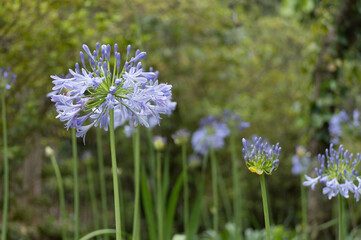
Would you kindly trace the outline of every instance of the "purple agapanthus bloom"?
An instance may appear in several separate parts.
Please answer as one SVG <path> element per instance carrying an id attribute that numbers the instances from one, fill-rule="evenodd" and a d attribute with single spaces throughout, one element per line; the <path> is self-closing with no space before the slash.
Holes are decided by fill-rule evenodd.
<path id="1" fill-rule="evenodd" d="M 299 175 L 302 173 L 306 173 L 309 167 L 311 162 L 310 157 L 310 153 L 306 151 L 305 147 L 301 146 L 298 146 L 296 149 L 296 153 L 292 158 L 292 173 L 295 175 Z"/>
<path id="2" fill-rule="evenodd" d="M 306 181 L 302 184 L 305 186 L 311 186 L 312 190 L 318 182 L 324 184 L 323 194 L 328 196 L 329 199 L 331 199 L 339 194 L 345 198 L 349 198 L 349 192 L 354 193 L 355 201 L 359 201 L 361 191 L 360 180 L 357 175 L 356 168 L 360 161 L 361 157 L 358 152 L 355 156 L 347 150 L 345 150 L 341 144 L 337 152 L 333 149 L 333 145 L 331 144 L 329 149 L 326 149 L 326 154 L 324 155 L 319 154 L 318 158 L 320 166 L 320 168 L 315 168 L 315 170 L 317 177 L 313 178 L 305 175 Z M 358 181 L 358 186 L 353 182 Z"/>
<path id="3" fill-rule="evenodd" d="M 342 111 L 337 114 L 333 115 L 329 123 L 329 131 L 331 138 L 331 143 L 336 144 L 340 143 L 339 142 L 339 139 L 342 135 L 342 126 L 341 124 L 348 121 L 350 119 L 345 111 Z"/>
<path id="4" fill-rule="evenodd" d="M 15 83 L 17 77 L 18 76 L 12 73 L 11 73 L 10 69 L 1 68 L 0 71 L 0 91 L 3 91 L 8 90 L 12 87 L 10 86 Z"/>
<path id="5" fill-rule="evenodd" d="M 235 114 L 230 110 L 223 110 L 221 118 L 222 118 L 222 122 L 228 125 L 229 127 L 234 128 L 234 127 L 238 129 L 240 131 L 245 130 L 243 129 L 248 128 L 250 127 L 250 123 L 246 122 L 244 122 L 242 118 L 239 115 Z"/>
<path id="6" fill-rule="evenodd" d="M 356 108 L 353 112 L 353 121 L 352 123 L 353 127 L 360 127 L 360 113 Z"/>
<path id="7" fill-rule="evenodd" d="M 279 156 L 281 151 L 281 147 L 279 147 L 279 142 L 275 145 L 269 145 L 266 141 L 262 143 L 262 137 L 253 139 L 253 143 L 249 143 L 246 139 L 242 139 L 243 146 L 242 152 L 247 166 L 250 171 L 260 175 L 264 173 L 268 175 L 272 174 L 278 168 L 279 164 Z"/>
<path id="8" fill-rule="evenodd" d="M 221 123 L 211 116 L 201 119 L 199 124 L 200 128 L 194 132 L 191 140 L 193 148 L 195 151 L 203 155 L 207 154 L 211 148 L 215 149 L 219 149 L 223 147 L 225 143 L 225 138 L 230 135 L 230 130 L 225 124 Z"/>
<path id="9" fill-rule="evenodd" d="M 64 78 L 56 76 L 51 76 L 54 85 L 53 89 L 52 100 L 55 104 L 58 114 L 57 118 L 64 122 L 67 129 L 74 128 L 77 130 L 77 137 L 83 137 L 84 139 L 87 132 L 92 126 L 104 128 L 106 131 L 110 122 L 109 117 L 110 110 L 114 109 L 115 126 L 119 126 L 127 122 L 132 125 L 136 126 L 139 124 L 149 127 L 149 118 L 153 117 L 158 124 L 160 120 L 160 114 L 169 114 L 175 107 L 176 103 L 171 101 L 172 99 L 171 85 L 159 83 L 157 79 L 158 73 L 144 70 L 141 62 L 146 56 L 145 52 L 136 51 L 134 57 L 129 57 L 131 48 L 129 44 L 127 48 L 127 53 L 125 59 L 121 62 L 121 55 L 118 51 L 118 45 L 114 44 L 114 64 L 111 68 L 111 46 L 97 43 L 95 51 L 91 52 L 88 46 L 84 44 L 83 48 L 88 58 L 89 64 L 85 63 L 84 53 L 80 51 L 80 58 L 82 65 L 82 69 L 77 62 L 74 70 L 69 69 L 70 78 Z"/>

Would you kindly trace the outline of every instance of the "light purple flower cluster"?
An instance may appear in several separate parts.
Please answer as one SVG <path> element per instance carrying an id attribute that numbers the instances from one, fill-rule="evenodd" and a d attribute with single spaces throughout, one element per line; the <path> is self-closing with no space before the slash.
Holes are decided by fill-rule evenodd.
<path id="1" fill-rule="evenodd" d="M 8 90 L 12 87 L 10 86 L 15 83 L 17 75 L 11 73 L 10 69 L 1 68 L 0 71 L 0 91 L 3 91 Z"/>
<path id="2" fill-rule="evenodd" d="M 292 169 L 292 173 L 295 175 L 300 175 L 301 173 L 305 173 L 307 172 L 311 162 L 310 157 L 310 153 L 306 151 L 306 148 L 302 146 L 298 146 L 296 149 L 296 153 L 292 158 L 292 165 L 293 165 Z"/>
<path id="3" fill-rule="evenodd" d="M 342 136 L 342 126 L 341 124 L 348 121 L 350 119 L 345 111 L 342 111 L 337 114 L 333 115 L 329 123 L 329 131 L 331 138 L 331 143 L 336 144 L 340 143 L 339 142 L 340 137 Z"/>
<path id="4" fill-rule="evenodd" d="M 279 156 L 281 151 L 281 147 L 279 147 L 279 142 L 275 145 L 270 145 L 266 142 L 262 142 L 262 138 L 260 137 L 254 139 L 252 144 L 248 142 L 243 137 L 242 142 L 244 147 L 242 150 L 243 155 L 246 162 L 246 165 L 250 171 L 260 175 L 264 173 L 268 175 L 272 174 L 278 168 L 279 164 Z"/>
<path id="5" fill-rule="evenodd" d="M 250 127 L 250 123 L 246 122 L 244 122 L 242 118 L 239 115 L 235 114 L 230 110 L 224 110 L 222 114 L 222 121 L 230 127 L 232 128 L 235 127 L 240 131 L 241 131 L 246 128 L 248 128 Z"/>
<path id="6" fill-rule="evenodd" d="M 83 48 L 88 58 L 88 64 L 86 64 L 84 52 L 80 52 L 80 57 L 82 68 L 76 62 L 74 70 L 68 70 L 71 76 L 67 78 L 52 76 L 54 86 L 52 90 L 54 91 L 51 97 L 56 107 L 58 113 L 57 118 L 64 122 L 67 129 L 74 128 L 77 130 L 77 137 L 81 137 L 85 138 L 87 132 L 92 126 L 104 128 L 107 131 L 110 120 L 109 114 L 110 109 L 114 109 L 115 126 L 119 126 L 127 122 L 132 125 L 136 126 L 139 124 L 149 127 L 149 120 L 152 116 L 158 124 L 161 118 L 160 114 L 170 114 L 177 104 L 171 101 L 172 97 L 171 86 L 163 83 L 159 84 L 157 79 L 158 73 L 151 70 L 145 71 L 140 61 L 146 57 L 146 53 L 137 50 L 134 57 L 129 58 L 131 47 L 127 46 L 127 54 L 122 64 L 121 59 L 121 55 L 118 51 L 118 45 L 114 44 L 114 62 L 111 58 L 111 46 L 97 43 L 95 51 L 91 52 L 88 46 L 84 44 Z M 115 63 L 111 69 L 111 61 Z M 83 124 L 88 121 L 88 125 Z"/>
<path id="7" fill-rule="evenodd" d="M 344 149 L 342 145 L 339 146 L 338 151 L 334 150 L 332 143 L 329 149 L 326 148 L 325 155 L 318 154 L 318 157 L 320 168 L 315 168 L 315 170 L 317 177 L 313 178 L 305 175 L 306 181 L 302 184 L 305 186 L 311 186 L 312 190 L 314 190 L 315 186 L 318 182 L 322 183 L 324 185 L 323 192 L 324 195 L 328 195 L 328 198 L 336 197 L 339 194 L 345 198 L 349 198 L 349 192 L 354 193 L 355 200 L 359 202 L 361 191 L 361 180 L 358 176 L 356 170 L 355 170 L 361 159 L 359 152 L 355 155 Z M 357 181 L 357 185 L 353 182 Z"/>
<path id="8" fill-rule="evenodd" d="M 221 123 L 211 116 L 201 119 L 199 125 L 199 129 L 194 132 L 191 140 L 193 148 L 195 151 L 203 155 L 207 154 L 211 148 L 215 149 L 219 149 L 223 147 L 225 143 L 225 138 L 230 135 L 230 130 L 225 124 Z"/>
<path id="9" fill-rule="evenodd" d="M 176 145 L 182 145 L 187 143 L 189 139 L 190 136 L 190 132 L 187 130 L 185 129 L 181 129 L 179 130 L 175 133 L 172 136 L 173 139 Z"/>

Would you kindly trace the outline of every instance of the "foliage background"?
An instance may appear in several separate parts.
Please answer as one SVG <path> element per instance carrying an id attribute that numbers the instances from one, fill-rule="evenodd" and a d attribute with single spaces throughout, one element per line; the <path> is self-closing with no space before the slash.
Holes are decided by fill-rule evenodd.
<path id="1" fill-rule="evenodd" d="M 296 229 L 300 215 L 298 177 L 291 174 L 291 158 L 297 145 L 307 145 L 319 126 L 330 119 L 332 112 L 311 115 L 311 103 L 316 100 L 326 105 L 330 103 L 335 106 L 334 113 L 343 108 L 350 113 L 360 104 L 360 41 L 355 41 L 343 59 L 330 59 L 328 67 L 332 70 L 335 65 L 340 70 L 339 77 L 327 84 L 336 91 L 334 95 L 314 99 L 314 74 L 323 39 L 333 26 L 338 8 L 343 2 L 339 0 L 290 0 L 276 1 L 260 0 L 255 1 L 237 0 L 154 0 L 150 1 L 86 0 L 58 1 L 2 0 L 0 4 L 0 66 L 10 67 L 19 77 L 7 97 L 7 113 L 11 168 L 11 220 L 15 232 L 24 232 L 38 236 L 42 239 L 53 239 L 58 213 L 56 198 L 56 184 L 49 160 L 43 155 L 43 149 L 47 144 L 55 147 L 65 180 L 65 192 L 72 192 L 71 165 L 69 159 L 71 155 L 70 135 L 55 117 L 56 113 L 53 105 L 46 95 L 52 88 L 50 75 L 66 73 L 79 59 L 78 54 L 83 43 L 94 46 L 96 42 L 111 44 L 118 43 L 124 53 L 126 45 L 130 44 L 147 52 L 145 66 L 152 66 L 160 72 L 160 81 L 172 84 L 174 99 L 178 104 L 176 110 L 170 118 L 165 117 L 154 132 L 168 137 L 171 157 L 171 171 L 178 172 L 181 165 L 178 149 L 171 143 L 170 135 L 182 126 L 194 131 L 201 117 L 220 114 L 225 109 L 231 109 L 242 116 L 244 120 L 251 123 L 251 128 L 239 134 L 238 140 L 242 137 L 250 137 L 254 134 L 268 138 L 272 143 L 279 142 L 283 149 L 280 169 L 268 181 L 274 223 L 283 225 L 287 228 Z M 263 225 L 258 178 L 250 174 L 242 165 L 242 183 L 245 194 L 247 213 L 247 227 L 260 229 Z M 118 143 L 122 182 L 126 201 L 132 203 L 132 154 L 130 141 L 118 130 Z M 82 217 L 85 222 L 83 231 L 90 229 L 89 216 L 90 209 L 85 189 L 82 198 Z M 224 176 L 230 171 L 230 157 L 225 150 L 218 154 Z M 350 133 L 344 142 L 356 151 L 360 148 L 359 133 Z M 95 132 L 89 132 L 85 147 L 80 139 L 78 144 L 82 152 L 87 149 L 95 149 Z M 80 164 L 82 183 L 86 187 L 84 164 Z M 147 153 L 146 137 L 142 135 L 143 155 Z M 175 231 L 181 231 L 182 220 L 175 222 Z M 127 213 L 131 219 L 132 209 L 125 206 Z M 110 159 L 106 156 L 110 180 Z M 239 141 L 239 156 L 241 163 L 241 142 Z M 127 221 L 126 229 L 131 229 L 131 221 Z M 66 199 L 71 207 L 71 193 Z M 209 189 L 205 198 L 212 196 Z M 230 188 L 227 195 L 233 196 Z M 196 182 L 192 182 L 193 190 Z"/>

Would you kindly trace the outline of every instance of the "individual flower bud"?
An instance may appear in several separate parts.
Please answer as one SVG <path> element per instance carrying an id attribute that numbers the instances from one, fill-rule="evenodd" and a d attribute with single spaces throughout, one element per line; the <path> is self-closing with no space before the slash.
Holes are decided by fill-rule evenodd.
<path id="1" fill-rule="evenodd" d="M 45 149 L 45 155 L 48 157 L 50 157 L 54 155 L 54 151 L 50 146 L 46 146 Z"/>
<path id="2" fill-rule="evenodd" d="M 164 138 L 160 136 L 155 136 L 153 140 L 154 148 L 158 151 L 160 151 L 164 149 L 165 147 L 166 142 L 166 138 Z"/>

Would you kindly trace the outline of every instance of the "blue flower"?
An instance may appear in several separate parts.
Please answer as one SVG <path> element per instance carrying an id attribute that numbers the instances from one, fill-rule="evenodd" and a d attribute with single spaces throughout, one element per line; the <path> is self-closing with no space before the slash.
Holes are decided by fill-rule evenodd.
<path id="1" fill-rule="evenodd" d="M 242 118 L 239 115 L 235 114 L 230 110 L 223 110 L 221 118 L 222 118 L 222 122 L 226 124 L 231 128 L 236 128 L 240 131 L 245 130 L 243 129 L 248 128 L 250 127 L 250 123 L 246 122 L 244 122 Z"/>
<path id="2" fill-rule="evenodd" d="M 361 159 L 359 152 L 355 156 L 347 150 L 345 150 L 341 144 L 337 152 L 335 149 L 334 151 L 332 143 L 329 149 L 326 148 L 325 155 L 318 154 L 318 157 L 320 168 L 314 168 L 317 176 L 316 178 L 312 178 L 306 175 L 305 174 L 306 181 L 302 184 L 305 186 L 311 186 L 312 190 L 314 190 L 315 185 L 319 182 L 324 185 L 323 191 L 322 191 L 324 195 L 328 195 L 328 198 L 331 199 L 339 194 L 345 198 L 349 198 L 349 192 L 354 193 L 354 196 L 357 202 L 360 196 L 361 191 L 359 191 L 360 186 L 360 182 L 357 176 L 356 167 L 359 163 Z M 358 187 L 353 183 L 357 180 L 359 183 Z"/>
<path id="3" fill-rule="evenodd" d="M 306 180 L 307 181 L 303 182 L 303 186 L 311 186 L 311 189 L 314 190 L 315 186 L 318 182 L 321 177 L 319 176 L 315 178 L 312 178 L 306 175 L 305 176 Z"/>
<path id="4" fill-rule="evenodd" d="M 262 138 L 261 137 L 255 138 L 253 144 L 250 143 L 245 139 L 243 137 L 242 142 L 244 147 L 242 150 L 244 159 L 249 170 L 259 175 L 265 173 L 268 175 L 272 174 L 278 168 L 279 164 L 279 155 L 281 151 L 281 148 L 278 143 L 275 145 L 270 146 L 267 142 L 262 142 Z"/>
<path id="5" fill-rule="evenodd" d="M 176 133 L 172 135 L 172 137 L 176 145 L 182 145 L 187 143 L 189 139 L 190 135 L 190 132 L 188 130 L 184 129 L 181 129 L 176 132 Z"/>
<path id="6" fill-rule="evenodd" d="M 306 173 L 310 165 L 311 160 L 310 159 L 310 153 L 306 151 L 306 149 L 302 146 L 298 146 L 296 149 L 296 153 L 292 158 L 292 163 L 293 167 L 292 168 L 292 172 L 294 175 L 298 175 L 302 173 Z"/>
<path id="7" fill-rule="evenodd" d="M 340 113 L 333 115 L 329 123 L 329 131 L 331 138 L 331 143 L 336 144 L 340 143 L 339 142 L 339 139 L 342 135 L 342 128 L 341 124 L 348 121 L 349 119 L 347 114 L 345 111 L 341 111 Z"/>
<path id="8" fill-rule="evenodd" d="M 207 154 L 211 148 L 215 149 L 219 149 L 223 147 L 225 143 L 225 138 L 230 135 L 230 130 L 225 124 L 218 122 L 214 117 L 210 116 L 200 120 L 199 124 L 200 128 L 194 132 L 191 140 L 193 148 L 195 151 L 203 155 Z"/>
<path id="9" fill-rule="evenodd" d="M 80 52 L 80 58 L 82 65 L 82 69 L 77 62 L 74 70 L 70 69 L 69 72 L 70 76 L 64 77 L 52 76 L 54 87 L 52 88 L 53 92 L 49 94 L 55 104 L 58 114 L 57 118 L 64 122 L 68 130 L 71 127 L 77 129 L 77 136 L 85 138 L 86 133 L 92 126 L 99 127 L 107 130 L 110 121 L 109 116 L 110 109 L 114 109 L 115 127 L 122 125 L 127 121 L 131 125 L 136 126 L 140 124 L 150 128 L 150 120 L 152 117 L 154 123 L 159 124 L 161 114 L 169 115 L 176 107 L 176 103 L 172 101 L 171 85 L 157 82 L 158 72 L 146 71 L 143 67 L 140 61 L 146 57 L 146 53 L 137 50 L 134 56 L 129 59 L 131 47 L 127 47 L 126 59 L 124 59 L 122 63 L 117 44 L 114 45 L 114 55 L 115 59 L 113 69 L 110 62 L 111 50 L 111 46 L 97 43 L 95 51 L 91 52 L 88 46 L 84 44 L 83 49 L 89 59 L 89 64 L 86 64 L 84 52 Z"/>
<path id="10" fill-rule="evenodd" d="M 5 70 L 5 68 L 1 68 L 0 71 L 0 90 L 1 92 L 7 90 L 8 90 L 12 87 L 10 86 L 15 83 L 17 77 L 18 76 L 12 73 L 11 73 L 10 69 Z"/>

